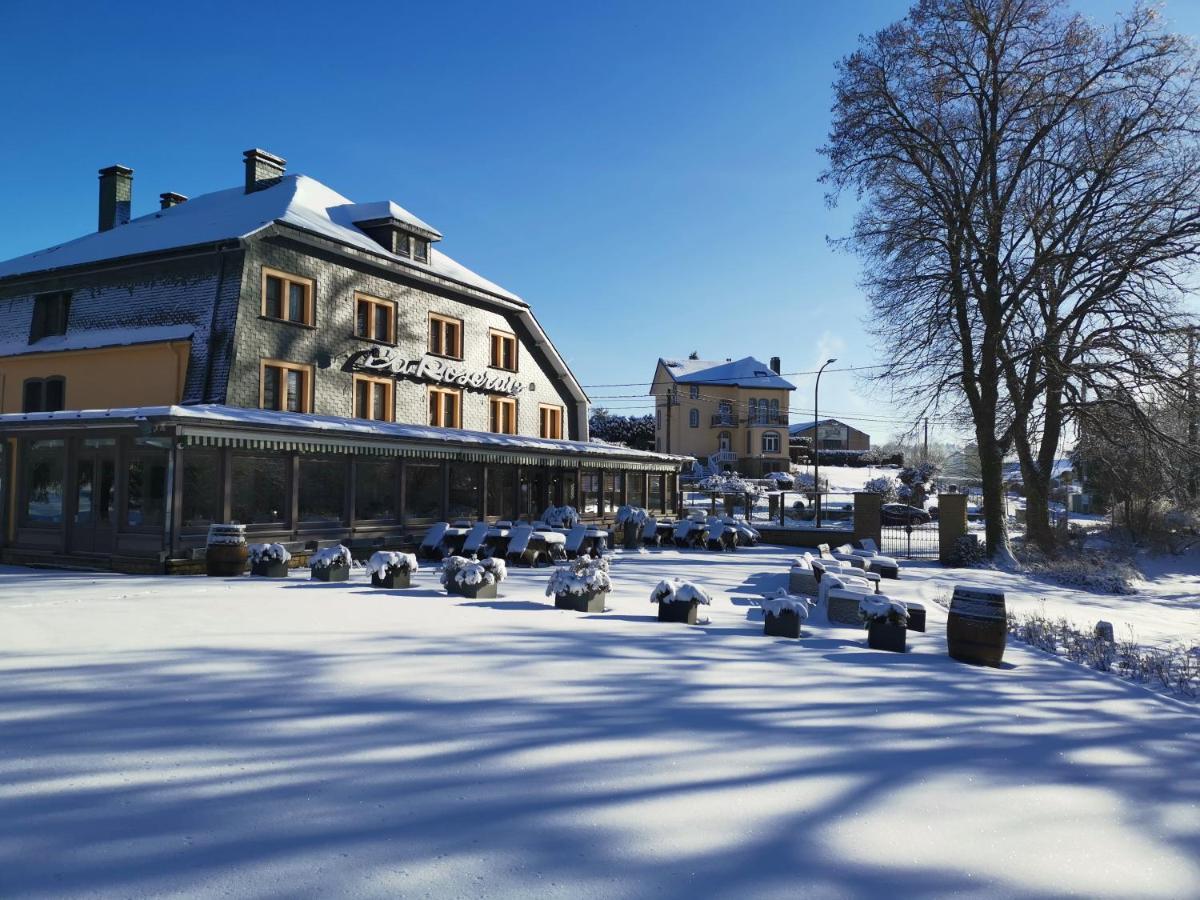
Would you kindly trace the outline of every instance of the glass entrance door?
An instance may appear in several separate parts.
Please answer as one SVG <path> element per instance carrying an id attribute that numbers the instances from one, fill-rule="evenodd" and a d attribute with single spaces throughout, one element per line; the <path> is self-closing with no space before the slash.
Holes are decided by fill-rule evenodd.
<path id="1" fill-rule="evenodd" d="M 71 552 L 106 553 L 113 549 L 115 529 L 115 439 L 89 439 L 82 441 L 72 469 L 73 497 L 74 501 L 69 543 Z"/>

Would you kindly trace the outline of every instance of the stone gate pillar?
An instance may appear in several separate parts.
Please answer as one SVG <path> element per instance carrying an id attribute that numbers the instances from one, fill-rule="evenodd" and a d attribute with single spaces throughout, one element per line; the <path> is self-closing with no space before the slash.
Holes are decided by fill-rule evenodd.
<path id="1" fill-rule="evenodd" d="M 959 538 L 967 533 L 967 495 L 960 493 L 944 493 L 938 496 L 939 561 L 944 565 L 948 564 L 956 542 Z"/>
<path id="2" fill-rule="evenodd" d="M 854 497 L 854 537 L 857 542 L 867 538 L 874 540 L 877 546 L 882 548 L 881 525 L 881 514 L 882 498 L 879 493 L 855 492 Z"/>

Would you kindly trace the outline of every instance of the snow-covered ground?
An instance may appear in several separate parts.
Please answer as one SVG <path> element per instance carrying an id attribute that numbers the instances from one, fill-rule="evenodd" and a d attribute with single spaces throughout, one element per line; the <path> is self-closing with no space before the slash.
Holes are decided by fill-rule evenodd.
<path id="1" fill-rule="evenodd" d="M 754 598 L 784 584 L 788 551 L 758 548 L 725 555 L 667 550 L 617 556 L 608 613 L 588 615 L 554 610 L 542 593 L 547 571 L 513 570 L 498 600 L 451 599 L 424 570 L 411 591 L 373 591 L 358 571 L 351 584 L 172 578 L 0 570 L 0 897 L 143 896 L 877 897 L 882 896 L 1197 897 L 1200 885 L 1200 710 L 1012 643 L 999 670 L 958 665 L 945 655 L 944 612 L 928 603 L 929 633 L 911 633 L 907 655 L 869 651 L 862 631 L 813 622 L 800 642 L 763 637 Z M 711 590 L 710 624 L 694 627 L 656 623 L 647 596 L 660 577 L 689 576 Z M 999 576 L 914 566 L 888 588 L 903 600 L 929 595 L 955 582 Z M 1060 588 L 1061 602 L 1111 602 Z"/>

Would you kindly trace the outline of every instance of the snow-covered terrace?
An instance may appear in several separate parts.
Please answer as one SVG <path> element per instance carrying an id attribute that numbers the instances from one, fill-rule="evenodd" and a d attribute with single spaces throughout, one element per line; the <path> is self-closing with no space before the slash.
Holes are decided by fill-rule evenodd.
<path id="1" fill-rule="evenodd" d="M 1011 643 L 1001 670 L 961 666 L 945 656 L 944 612 L 928 601 L 929 633 L 911 635 L 905 656 L 867 650 L 862 631 L 826 626 L 819 611 L 801 642 L 763 638 L 755 598 L 785 583 L 787 552 L 760 548 L 721 554 L 656 551 L 616 556 L 608 613 L 557 612 L 543 593 L 548 571 L 513 570 L 498 600 L 468 601 L 439 593 L 434 571 L 421 570 L 411 591 L 373 591 L 359 571 L 351 583 L 168 578 L 0 569 L 0 797 L 0 883 L 6 896 L 189 896 L 788 897 L 1196 897 L 1200 891 L 1200 721 L 1196 707 Z M 709 625 L 656 624 L 647 595 L 662 577 L 691 577 L 713 593 Z M 903 600 L 939 595 L 962 574 L 911 566 L 889 589 Z M 1012 582 L 1009 597 L 1034 601 L 1039 585 Z"/>

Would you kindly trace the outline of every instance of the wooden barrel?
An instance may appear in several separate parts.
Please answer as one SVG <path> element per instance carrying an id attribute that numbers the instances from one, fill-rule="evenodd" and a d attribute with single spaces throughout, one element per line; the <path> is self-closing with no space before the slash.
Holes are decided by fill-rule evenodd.
<path id="1" fill-rule="evenodd" d="M 248 557 L 248 549 L 245 538 L 245 525 L 213 524 L 209 528 L 205 559 L 207 575 L 217 577 L 232 577 L 244 574 Z"/>
<path id="2" fill-rule="evenodd" d="M 948 616 L 946 630 L 949 656 L 960 661 L 997 667 L 1001 663 L 1006 643 L 1007 627 L 1004 591 L 982 588 L 955 586 Z"/>

